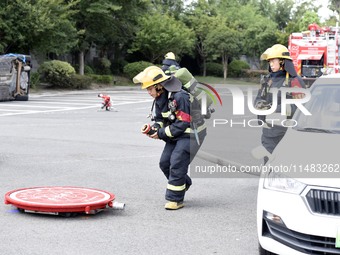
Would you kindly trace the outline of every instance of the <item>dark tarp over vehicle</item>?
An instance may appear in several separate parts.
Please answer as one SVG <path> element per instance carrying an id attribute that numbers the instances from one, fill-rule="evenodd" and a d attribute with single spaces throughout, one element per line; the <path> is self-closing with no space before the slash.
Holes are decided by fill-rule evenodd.
<path id="1" fill-rule="evenodd" d="M 31 57 L 27 55 L 17 54 L 8 54 L 4 55 L 0 55 L 0 101 L 15 100 L 23 101 L 27 101 L 29 97 L 30 77 L 31 61 Z"/>

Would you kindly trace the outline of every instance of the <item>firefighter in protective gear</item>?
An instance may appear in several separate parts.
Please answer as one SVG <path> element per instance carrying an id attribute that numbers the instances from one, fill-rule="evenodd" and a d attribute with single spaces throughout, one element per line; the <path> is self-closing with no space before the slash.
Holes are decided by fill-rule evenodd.
<path id="1" fill-rule="evenodd" d="M 165 209 L 172 210 L 182 209 L 185 193 L 192 183 L 191 179 L 188 175 L 188 168 L 191 161 L 197 152 L 200 146 L 198 143 L 190 143 L 196 139 L 191 136 L 192 131 L 191 127 L 190 100 L 188 92 L 182 90 L 182 84 L 176 77 L 166 75 L 159 67 L 150 66 L 133 78 L 133 83 L 140 84 L 142 89 L 147 89 L 148 93 L 155 99 L 153 104 L 155 115 L 153 119 L 156 122 L 151 126 L 156 132 L 147 135 L 151 138 L 164 140 L 165 144 L 160 160 L 159 165 L 161 169 L 168 181 L 165 197 L 168 202 L 165 205 Z M 201 131 L 201 136 L 202 142 L 205 135 Z"/>
<path id="2" fill-rule="evenodd" d="M 176 60 L 175 55 L 173 52 L 169 52 L 163 57 L 166 59 L 172 60 Z"/>
<path id="3" fill-rule="evenodd" d="M 164 60 L 162 62 L 162 69 L 165 73 L 165 74 L 169 75 L 174 74 L 179 68 L 180 70 L 180 66 L 176 60 L 175 55 L 173 52 L 169 52 L 164 56 Z"/>
<path id="4" fill-rule="evenodd" d="M 297 73 L 294 68 L 294 66 L 288 50 L 284 45 L 279 44 L 275 44 L 264 52 L 261 56 L 261 60 L 266 60 L 269 64 L 269 74 L 261 78 L 261 87 L 255 100 L 255 108 L 265 110 L 271 108 L 273 97 L 272 89 L 275 88 L 279 89 L 282 87 L 294 87 L 305 88 L 305 85 L 302 79 Z M 287 131 L 287 128 L 279 124 L 277 125 L 272 123 L 270 124 L 266 123 L 266 118 L 271 119 L 277 118 L 264 115 L 258 115 L 259 124 L 263 126 L 261 140 L 261 142 L 268 152 L 272 153 Z M 277 95 L 278 105 L 275 113 L 281 113 L 281 91 L 279 91 Z M 294 104 L 291 108 L 287 107 L 288 110 L 286 118 L 291 118 L 297 108 Z M 297 93 L 292 93 L 286 96 L 286 98 L 302 98 L 305 94 Z M 265 164 L 269 158 L 265 158 Z"/>
<path id="5" fill-rule="evenodd" d="M 98 94 L 98 97 L 102 98 L 103 100 L 101 109 L 105 109 L 104 108 L 108 111 L 112 110 L 111 109 L 111 106 L 112 104 L 110 95 Z"/>

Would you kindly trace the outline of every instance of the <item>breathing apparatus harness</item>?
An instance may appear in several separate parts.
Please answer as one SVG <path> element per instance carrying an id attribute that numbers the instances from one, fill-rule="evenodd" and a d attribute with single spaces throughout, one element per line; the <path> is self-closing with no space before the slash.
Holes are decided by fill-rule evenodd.
<path id="1" fill-rule="evenodd" d="M 268 101 L 268 97 L 269 91 L 273 82 L 272 78 L 273 78 L 271 74 L 273 74 L 274 73 L 270 73 L 266 75 L 261 75 L 260 83 L 261 85 L 261 89 L 260 96 L 261 100 L 256 104 L 256 108 L 259 109 L 267 110 L 268 109 L 271 107 L 271 103 L 269 102 Z M 289 77 L 289 72 L 286 71 L 284 84 L 283 85 L 284 87 L 288 87 L 289 85 L 289 81 L 290 75 Z M 285 62 L 284 60 L 280 59 L 280 71 L 284 70 L 284 66 Z"/>
<path id="2" fill-rule="evenodd" d="M 205 128 L 204 119 L 209 118 L 214 111 L 210 106 L 212 102 L 208 101 L 207 108 L 207 114 L 203 116 L 201 109 L 201 105 L 198 99 L 202 92 L 195 87 L 198 83 L 196 80 L 186 68 L 181 68 L 173 74 L 181 83 L 181 89 L 187 93 L 190 98 L 191 110 L 190 115 L 190 119 L 191 127 L 195 136 L 198 145 L 200 145 L 200 141 L 198 133 Z M 168 111 L 167 120 L 172 123 L 176 120 L 178 112 L 177 108 L 179 103 L 173 98 L 173 94 L 176 90 L 172 92 L 168 90 L 169 92 L 168 97 L 168 101 L 167 105 Z M 154 113 L 154 109 L 156 101 L 155 99 L 152 105 L 150 114 L 147 116 L 152 120 L 150 121 L 155 121 Z M 162 93 L 161 91 L 164 87 L 157 87 L 157 85 L 153 85 L 158 93 Z M 159 128 L 159 124 L 155 123 L 152 127 L 155 129 Z"/>
<path id="3" fill-rule="evenodd" d="M 176 118 L 176 113 L 175 113 L 177 109 L 177 102 L 176 100 L 172 98 L 172 92 L 169 92 L 168 101 L 168 108 L 170 112 L 169 116 L 168 114 L 168 119 L 170 122 L 174 122 Z M 154 114 L 154 110 L 156 99 L 154 99 L 150 112 L 150 113 L 147 117 L 151 119 L 151 121 L 154 121 L 155 119 Z M 156 88 L 157 93 L 158 92 L 163 90 L 162 89 Z"/>
<path id="4" fill-rule="evenodd" d="M 168 119 L 171 123 L 175 121 L 176 118 L 177 104 L 176 100 L 172 98 L 171 94 L 173 93 L 171 92 L 169 92 L 168 101 L 168 107 L 170 114 L 168 115 Z M 145 134 L 151 135 L 155 133 L 159 127 L 159 125 L 157 125 L 156 123 L 152 125 L 147 124 L 143 125 L 141 132 Z M 154 110 L 156 99 L 154 99 L 154 100 L 151 107 L 150 113 L 147 117 L 148 119 L 149 117 L 151 121 L 155 121 Z M 157 93 L 162 94 L 164 90 L 163 91 L 163 87 L 159 87 L 157 83 L 156 85 L 154 85 L 155 88 Z"/>

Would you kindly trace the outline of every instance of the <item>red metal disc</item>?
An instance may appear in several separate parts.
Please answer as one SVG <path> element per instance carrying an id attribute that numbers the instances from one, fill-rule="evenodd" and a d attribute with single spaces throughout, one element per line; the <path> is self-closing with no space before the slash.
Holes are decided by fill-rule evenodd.
<path id="1" fill-rule="evenodd" d="M 20 209 L 38 212 L 81 212 L 90 213 L 97 210 L 106 208 L 106 206 L 112 206 L 112 202 L 115 198 L 115 195 L 106 191 L 99 190 L 90 188 L 62 186 L 58 187 L 40 187 L 24 188 L 10 191 L 5 194 L 5 204 L 11 204 Z"/>

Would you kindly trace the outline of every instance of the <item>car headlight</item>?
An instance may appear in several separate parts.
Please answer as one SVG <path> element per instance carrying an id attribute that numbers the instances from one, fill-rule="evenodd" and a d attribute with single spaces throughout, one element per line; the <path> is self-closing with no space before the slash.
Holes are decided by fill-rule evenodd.
<path id="1" fill-rule="evenodd" d="M 300 194 L 303 191 L 306 186 L 305 184 L 296 180 L 297 179 L 290 178 L 283 174 L 282 173 L 271 170 L 267 175 L 265 178 L 264 183 L 264 188 L 279 191 L 296 194 Z"/>

